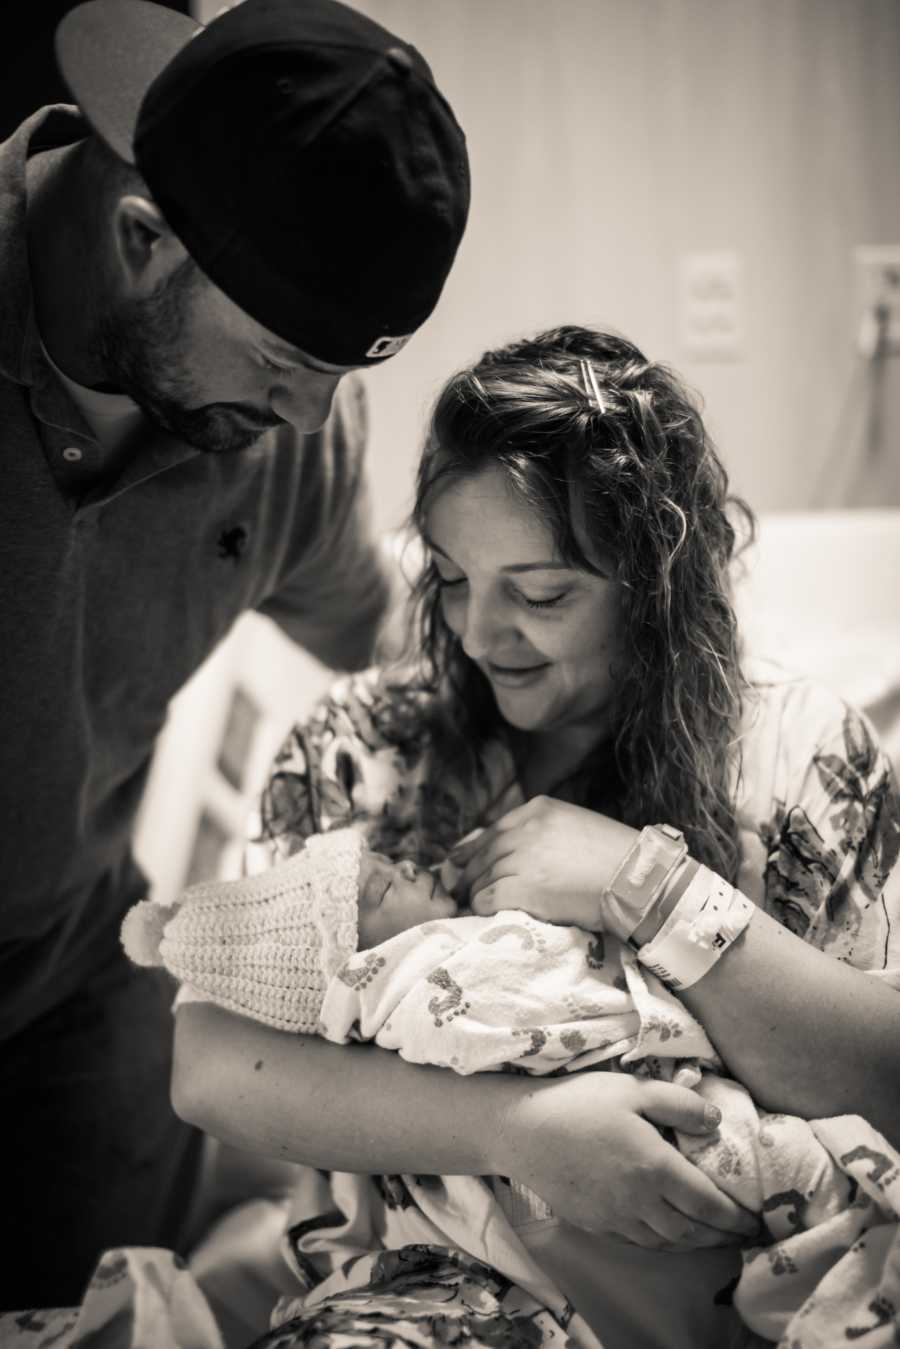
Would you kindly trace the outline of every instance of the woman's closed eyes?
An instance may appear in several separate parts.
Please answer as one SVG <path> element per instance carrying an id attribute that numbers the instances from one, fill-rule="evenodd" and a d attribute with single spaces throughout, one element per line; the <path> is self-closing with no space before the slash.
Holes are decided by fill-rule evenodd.
<path id="1" fill-rule="evenodd" d="M 530 597 L 517 587 L 511 585 L 511 593 L 515 599 L 532 609 L 548 609 L 559 605 L 570 593 L 570 587 L 554 595 L 539 598 Z M 451 578 L 446 577 L 435 567 L 438 583 L 442 590 L 448 590 L 463 586 L 467 583 L 467 578 L 463 576 Z"/>

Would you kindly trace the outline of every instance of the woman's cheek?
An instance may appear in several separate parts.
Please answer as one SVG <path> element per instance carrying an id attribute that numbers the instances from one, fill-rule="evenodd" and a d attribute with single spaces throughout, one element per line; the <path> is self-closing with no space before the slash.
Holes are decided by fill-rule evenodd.
<path id="1" fill-rule="evenodd" d="M 456 635 L 460 634 L 464 621 L 462 615 L 460 596 L 455 596 L 445 590 L 441 596 L 441 609 L 444 620 L 447 625 Z"/>

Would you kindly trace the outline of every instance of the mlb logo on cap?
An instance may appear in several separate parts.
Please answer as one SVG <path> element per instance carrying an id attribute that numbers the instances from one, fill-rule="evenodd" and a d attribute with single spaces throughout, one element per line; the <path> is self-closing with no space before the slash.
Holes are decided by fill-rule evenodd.
<path id="1" fill-rule="evenodd" d="M 394 337 L 386 336 L 377 339 L 366 352 L 366 358 L 388 357 L 397 354 L 409 340 L 412 334 L 408 334 Z"/>

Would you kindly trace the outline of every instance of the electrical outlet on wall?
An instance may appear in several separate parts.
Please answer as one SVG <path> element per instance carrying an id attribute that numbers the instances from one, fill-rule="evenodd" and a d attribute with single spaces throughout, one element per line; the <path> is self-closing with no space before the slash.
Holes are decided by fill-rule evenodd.
<path id="1" fill-rule="evenodd" d="M 687 355 L 699 359 L 730 360 L 738 359 L 743 355 L 744 335 L 744 287 L 742 257 L 736 250 L 716 250 L 707 252 L 693 252 L 682 255 L 679 261 L 679 322 L 681 343 Z"/>
<path id="2" fill-rule="evenodd" d="M 900 244 L 858 246 L 852 251 L 855 287 L 854 337 L 857 348 L 864 357 L 900 355 Z"/>

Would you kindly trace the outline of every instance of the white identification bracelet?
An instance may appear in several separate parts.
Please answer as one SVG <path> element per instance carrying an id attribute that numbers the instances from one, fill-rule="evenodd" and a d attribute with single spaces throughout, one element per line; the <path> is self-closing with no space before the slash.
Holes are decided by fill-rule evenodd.
<path id="1" fill-rule="evenodd" d="M 748 925 L 756 907 L 744 895 L 706 867 L 701 866 L 655 937 L 638 951 L 638 960 L 673 989 L 686 989 L 700 980 Z"/>

